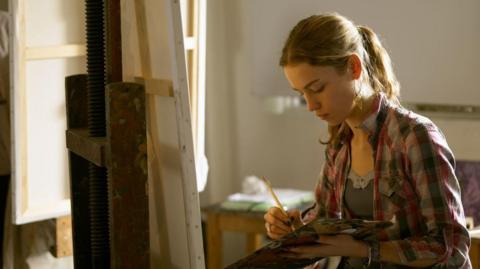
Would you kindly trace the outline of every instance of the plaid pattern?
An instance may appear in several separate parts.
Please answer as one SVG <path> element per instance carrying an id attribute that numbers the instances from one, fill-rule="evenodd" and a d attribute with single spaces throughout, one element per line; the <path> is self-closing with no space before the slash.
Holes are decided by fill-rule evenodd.
<path id="1" fill-rule="evenodd" d="M 407 262 L 427 258 L 433 258 L 439 261 L 433 268 L 471 268 L 468 254 L 470 242 L 469 234 L 466 228 L 458 181 L 454 173 L 455 163 L 454 157 L 441 131 L 428 119 L 389 102 L 382 94 L 377 99 L 369 116 L 360 127 L 369 134 L 369 140 L 374 153 L 374 197 L 373 207 L 375 220 L 391 220 L 395 225 L 377 234 L 377 239 L 381 241 L 393 241 L 403 262 Z M 349 213 L 343 207 L 343 196 L 349 164 L 349 134 L 337 144 L 327 146 L 325 163 L 315 190 L 316 204 L 308 211 L 303 214 L 305 222 L 317 217 L 334 218 L 350 218 Z M 400 265 L 384 264 L 383 268 L 408 268 Z"/>

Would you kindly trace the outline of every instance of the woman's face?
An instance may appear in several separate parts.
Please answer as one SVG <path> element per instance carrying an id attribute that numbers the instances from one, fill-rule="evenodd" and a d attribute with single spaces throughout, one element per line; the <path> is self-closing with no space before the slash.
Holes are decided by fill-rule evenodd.
<path id="1" fill-rule="evenodd" d="M 349 68 L 344 74 L 339 74 L 335 68 L 330 66 L 314 66 L 304 63 L 293 65 L 288 65 L 284 67 L 284 73 L 292 88 L 297 92 L 304 97 L 309 111 L 313 112 L 320 118 L 325 121 L 330 125 L 337 125 L 343 122 L 351 114 L 353 107 L 353 101 L 355 96 L 354 85 L 354 81 L 352 73 Z"/>

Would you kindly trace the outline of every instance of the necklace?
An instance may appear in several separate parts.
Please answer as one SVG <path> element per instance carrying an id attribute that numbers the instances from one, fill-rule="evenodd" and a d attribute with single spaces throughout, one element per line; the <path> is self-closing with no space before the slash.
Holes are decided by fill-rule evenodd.
<path id="1" fill-rule="evenodd" d="M 373 170 L 369 172 L 366 176 L 358 176 L 354 171 L 350 169 L 349 178 L 352 182 L 353 187 L 356 189 L 365 189 L 372 180 L 373 178 Z"/>

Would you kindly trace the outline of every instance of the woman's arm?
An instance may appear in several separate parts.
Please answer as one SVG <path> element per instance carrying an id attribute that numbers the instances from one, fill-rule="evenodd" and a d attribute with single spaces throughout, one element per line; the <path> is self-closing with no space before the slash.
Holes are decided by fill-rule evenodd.
<path id="1" fill-rule="evenodd" d="M 322 235 L 318 239 L 319 244 L 314 246 L 306 246 L 289 248 L 290 254 L 285 255 L 294 258 L 310 258 L 336 256 L 363 258 L 368 258 L 369 252 L 369 245 L 365 242 L 360 240 L 356 240 L 349 235 L 326 236 Z M 407 262 L 403 261 L 396 246 L 390 242 L 381 242 L 379 247 L 380 253 L 380 261 L 385 262 L 399 264 L 412 267 L 417 267 L 421 268 L 426 267 L 430 267 L 438 262 L 434 259 L 424 259 Z"/>
<path id="2" fill-rule="evenodd" d="M 419 223 L 426 227 L 426 233 L 418 236 L 390 242 L 398 252 L 402 261 L 407 262 L 431 258 L 439 260 L 435 268 L 471 268 L 468 253 L 470 242 L 469 234 L 466 228 L 462 203 L 460 197 L 460 187 L 454 171 L 455 161 L 452 153 L 441 131 L 431 122 L 425 118 L 420 118 L 405 140 L 405 150 L 406 156 L 405 161 L 406 171 L 410 178 L 410 182 L 416 194 L 419 211 Z"/>
<path id="3" fill-rule="evenodd" d="M 404 262 L 400 256 L 399 253 L 400 253 L 395 245 L 391 242 L 386 241 L 388 242 L 381 242 L 379 247 L 380 253 L 380 260 L 384 262 L 388 262 L 398 264 L 400 264 L 412 267 L 421 267 L 419 268 L 428 267 L 433 265 L 438 261 L 435 259 L 426 259 L 416 260 L 408 262 Z"/>

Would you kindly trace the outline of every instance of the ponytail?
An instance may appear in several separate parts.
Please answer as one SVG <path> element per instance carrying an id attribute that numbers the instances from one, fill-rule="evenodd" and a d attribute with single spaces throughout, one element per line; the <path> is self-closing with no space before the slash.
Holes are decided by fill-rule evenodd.
<path id="1" fill-rule="evenodd" d="M 400 86 L 393 71 L 390 58 L 387 52 L 374 32 L 369 28 L 365 26 L 356 26 L 362 38 L 363 46 L 366 52 L 364 59 L 365 68 L 368 74 L 368 78 L 373 90 L 376 92 L 384 92 L 387 98 L 397 104 L 400 104 L 398 99 Z"/>

